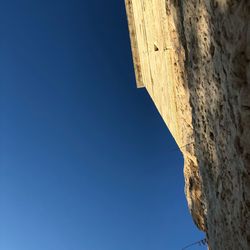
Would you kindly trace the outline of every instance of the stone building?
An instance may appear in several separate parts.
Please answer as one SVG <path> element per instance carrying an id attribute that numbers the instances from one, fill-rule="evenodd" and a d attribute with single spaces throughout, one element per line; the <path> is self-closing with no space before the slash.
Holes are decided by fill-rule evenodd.
<path id="1" fill-rule="evenodd" d="M 125 0 L 137 87 L 145 87 L 150 95 L 183 154 L 184 160 L 185 191 L 190 211 L 196 225 L 206 233 L 209 246 L 212 250 L 231 250 L 250 249 L 250 0 Z"/>

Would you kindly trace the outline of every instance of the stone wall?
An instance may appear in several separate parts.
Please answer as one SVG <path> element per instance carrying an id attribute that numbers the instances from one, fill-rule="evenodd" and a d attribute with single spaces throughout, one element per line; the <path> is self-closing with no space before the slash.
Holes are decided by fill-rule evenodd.
<path id="1" fill-rule="evenodd" d="M 185 191 L 190 211 L 197 226 L 202 230 L 206 232 L 210 249 L 250 249 L 250 121 L 250 0 L 126 0 L 126 4 L 130 29 L 130 34 L 136 73 L 140 78 L 139 86 L 145 86 L 184 155 L 184 161 Z"/>

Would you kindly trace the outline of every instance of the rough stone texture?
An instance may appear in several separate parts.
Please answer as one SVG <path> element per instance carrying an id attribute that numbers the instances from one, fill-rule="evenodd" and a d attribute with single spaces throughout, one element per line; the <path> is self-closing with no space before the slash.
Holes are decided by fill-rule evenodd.
<path id="1" fill-rule="evenodd" d="M 136 74 L 139 81 L 138 86 L 145 86 L 183 153 L 184 161 L 185 191 L 190 211 L 197 226 L 202 230 L 206 232 L 209 246 L 213 250 L 231 250 L 250 249 L 250 0 L 126 0 L 126 6 L 128 15 L 131 41 Z"/>

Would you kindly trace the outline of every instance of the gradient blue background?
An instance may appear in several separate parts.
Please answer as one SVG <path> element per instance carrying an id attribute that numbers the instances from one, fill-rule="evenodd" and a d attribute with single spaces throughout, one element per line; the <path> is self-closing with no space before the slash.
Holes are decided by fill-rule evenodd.
<path id="1" fill-rule="evenodd" d="M 171 151 L 176 145 L 145 89 L 136 90 L 125 10 L 123 0 L 102 1 L 98 0 L 84 1 L 74 0 L 0 0 L 0 9 L 0 165 L 0 250 L 175 250 L 203 238 L 203 234 L 196 229 L 189 214 L 184 194 L 183 160 L 180 151 Z"/>

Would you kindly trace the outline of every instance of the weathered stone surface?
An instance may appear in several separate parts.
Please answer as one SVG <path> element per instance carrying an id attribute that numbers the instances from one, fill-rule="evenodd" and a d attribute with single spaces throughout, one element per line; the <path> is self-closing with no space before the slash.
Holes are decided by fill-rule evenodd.
<path id="1" fill-rule="evenodd" d="M 184 169 L 186 195 L 190 211 L 197 226 L 202 230 L 206 232 L 210 248 L 214 249 L 229 250 L 250 249 L 250 0 L 126 0 L 135 68 L 138 86 L 145 86 L 183 153 L 185 162 Z"/>

